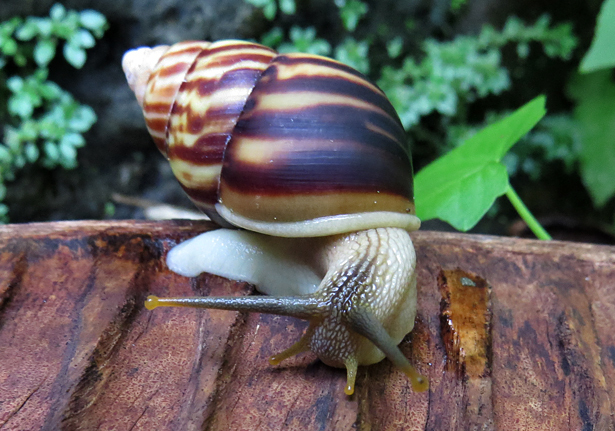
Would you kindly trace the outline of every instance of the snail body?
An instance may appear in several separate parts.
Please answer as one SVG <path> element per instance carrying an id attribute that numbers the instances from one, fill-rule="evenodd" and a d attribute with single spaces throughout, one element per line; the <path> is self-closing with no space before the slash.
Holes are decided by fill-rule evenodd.
<path id="1" fill-rule="evenodd" d="M 313 350 L 324 363 L 348 369 L 347 394 L 353 391 L 357 365 L 367 365 L 388 357 L 411 378 L 415 390 L 426 389 L 426 380 L 418 375 L 396 345 L 412 330 L 416 311 L 415 255 L 409 232 L 421 226 L 414 210 L 411 163 L 400 121 L 383 93 L 358 72 L 334 60 L 306 54 L 280 54 L 259 44 L 237 41 L 213 42 L 183 42 L 175 45 L 132 50 L 124 55 L 123 66 L 129 83 L 143 109 L 146 124 L 156 144 L 170 162 L 174 173 L 191 200 L 220 225 L 244 230 L 218 229 L 181 244 L 169 252 L 166 264 L 181 275 L 194 276 L 204 271 L 254 283 L 259 290 L 272 296 L 237 298 L 149 298 L 145 306 L 177 305 L 275 313 L 307 319 L 311 323 L 301 341 L 271 359 L 272 364 L 305 350 Z"/>

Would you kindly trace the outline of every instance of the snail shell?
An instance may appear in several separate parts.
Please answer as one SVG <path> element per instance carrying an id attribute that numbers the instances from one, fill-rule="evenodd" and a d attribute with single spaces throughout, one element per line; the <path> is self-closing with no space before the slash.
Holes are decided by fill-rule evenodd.
<path id="1" fill-rule="evenodd" d="M 148 79 L 129 78 L 142 106 L 147 126 L 158 147 L 168 159 L 182 187 L 198 207 L 221 224 L 231 224 L 269 235 L 311 237 L 385 226 L 415 230 L 419 224 L 414 211 L 411 162 L 405 141 L 404 131 L 392 106 L 382 92 L 356 71 L 333 60 L 306 54 L 277 55 L 273 50 L 257 44 L 238 41 L 184 42 L 168 47 L 145 48 L 159 61 L 153 63 Z M 128 71 L 144 52 L 136 50 L 124 58 L 124 69 Z"/>
<path id="2" fill-rule="evenodd" d="M 276 297 L 247 298 L 150 299 L 147 306 L 190 304 L 194 306 L 278 313 L 309 319 L 310 327 L 300 342 L 272 360 L 276 362 L 308 348 L 329 364 L 348 368 L 348 393 L 352 393 L 357 365 L 376 362 L 387 356 L 412 379 L 415 389 L 425 389 L 426 381 L 415 372 L 396 346 L 412 328 L 416 309 L 415 254 L 408 232 L 420 227 L 414 208 L 411 160 L 400 121 L 386 96 L 360 73 L 334 60 L 307 54 L 278 54 L 269 48 L 249 42 L 231 40 L 215 42 L 190 41 L 168 46 L 136 49 L 125 54 L 122 67 L 143 111 L 149 133 L 169 162 L 183 189 L 197 206 L 222 226 L 243 228 L 248 231 L 215 230 L 172 249 L 167 260 L 170 268 L 190 277 L 204 271 L 253 282 L 261 290 Z M 222 253 L 203 253 L 214 248 Z"/>

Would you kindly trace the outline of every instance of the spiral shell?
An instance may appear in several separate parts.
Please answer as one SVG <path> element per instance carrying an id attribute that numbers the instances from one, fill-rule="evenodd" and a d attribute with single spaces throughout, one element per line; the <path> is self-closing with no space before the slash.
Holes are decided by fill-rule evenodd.
<path id="1" fill-rule="evenodd" d="M 184 42 L 168 47 L 156 47 L 132 86 L 141 102 L 148 128 L 158 147 L 170 161 L 173 171 L 184 189 L 197 206 L 218 222 L 226 221 L 255 231 L 282 236 L 319 236 L 377 227 L 402 227 L 410 231 L 418 228 L 413 199 L 412 166 L 403 128 L 392 106 L 382 91 L 355 70 L 331 59 L 307 54 L 278 54 L 269 48 L 253 43 L 232 40 L 215 42 Z M 135 70 L 130 64 L 140 50 L 125 55 L 124 69 Z"/>

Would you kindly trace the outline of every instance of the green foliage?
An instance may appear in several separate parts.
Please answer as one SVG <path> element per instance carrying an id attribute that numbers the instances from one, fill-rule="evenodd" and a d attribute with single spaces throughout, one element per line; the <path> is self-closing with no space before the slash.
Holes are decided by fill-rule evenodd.
<path id="1" fill-rule="evenodd" d="M 387 53 L 389 57 L 389 58 L 393 59 L 397 58 L 401 54 L 403 47 L 403 39 L 399 36 L 388 41 L 386 46 L 387 48 Z"/>
<path id="2" fill-rule="evenodd" d="M 585 75 L 578 75 L 570 82 L 569 93 L 578 102 L 573 114 L 580 127 L 582 138 L 582 147 L 580 152 L 581 176 L 596 206 L 601 207 L 611 198 L 615 195 L 615 147 L 614 143 L 615 129 L 615 85 L 611 78 L 611 71 L 607 70 Z"/>
<path id="3" fill-rule="evenodd" d="M 605 0 L 599 13 L 593 41 L 589 50 L 584 57 L 579 68 L 580 73 L 595 72 L 588 75 L 580 75 L 573 77 L 568 88 L 569 95 L 578 102 L 573 114 L 582 133 L 582 143 L 580 153 L 581 175 L 585 185 L 589 191 L 594 203 L 598 207 L 604 206 L 615 194 L 615 146 L 612 141 L 615 134 L 615 89 L 610 70 L 599 70 L 615 66 L 615 52 L 612 45 L 615 35 L 615 0 Z"/>
<path id="4" fill-rule="evenodd" d="M 615 0 L 605 0 L 599 13 L 594 38 L 590 48 L 581 62 L 580 69 L 581 73 L 586 73 L 605 68 L 615 67 L 615 51 L 612 44 L 615 40 Z"/>
<path id="5" fill-rule="evenodd" d="M 283 30 L 276 26 L 262 36 L 261 43 L 274 48 L 280 53 L 301 52 L 319 55 L 330 55 L 332 51 L 331 45 L 327 40 L 317 37 L 316 29 L 312 27 L 303 28 L 293 25 L 288 32 L 288 41 L 285 41 L 285 35 Z M 369 72 L 369 61 L 368 57 L 369 43 L 365 41 L 359 41 L 349 36 L 334 49 L 335 58 L 365 73 Z M 339 15 L 345 29 L 350 32 L 354 31 L 362 17 L 368 12 L 367 4 L 359 0 L 335 0 L 335 4 L 339 9 Z M 272 20 L 276 17 L 278 9 L 276 0 L 244 0 L 248 3 L 261 9 L 267 19 Z M 296 9 L 294 0 L 280 0 L 280 10 L 285 14 L 294 14 Z M 292 3 L 292 7 L 285 8 L 281 7 L 284 2 Z"/>
<path id="6" fill-rule="evenodd" d="M 330 44 L 325 40 L 316 38 L 316 30 L 314 27 L 310 27 L 303 29 L 297 26 L 293 26 L 290 30 L 290 43 L 281 43 L 278 47 L 278 51 L 282 53 L 299 52 L 303 52 L 318 55 L 328 55 L 331 50 Z"/>
<path id="7" fill-rule="evenodd" d="M 101 37 L 107 25 L 105 16 L 93 10 L 76 11 L 66 10 L 61 4 L 55 4 L 50 11 L 49 17 L 28 17 L 24 19 L 17 17 L 0 24 L 0 99 L 6 94 L 8 98 L 0 101 L 0 118 L 4 119 L 3 141 L 0 145 L 0 203 L 3 199 L 6 192 L 5 181 L 13 179 L 16 172 L 28 163 L 38 162 L 48 168 L 62 167 L 68 170 L 76 166 L 77 149 L 86 144 L 82 133 L 88 130 L 96 120 L 95 112 L 88 106 L 79 104 L 70 94 L 48 79 L 48 66 L 61 46 L 64 59 L 75 68 L 81 68 L 86 60 L 86 49 L 93 47 L 96 39 Z M 6 205 L 0 204 L 0 217 L 5 219 L 7 212 Z"/>
<path id="8" fill-rule="evenodd" d="M 335 58 L 339 61 L 348 65 L 356 69 L 365 74 L 369 73 L 369 66 L 368 54 L 369 46 L 366 41 L 356 41 L 353 37 L 349 36 L 339 45 L 335 49 Z"/>
<path id="9" fill-rule="evenodd" d="M 528 57 L 530 51 L 529 42 L 539 42 L 542 46 L 545 54 L 552 58 L 570 59 L 573 51 L 577 44 L 577 39 L 572 32 L 572 27 L 570 23 L 564 23 L 550 28 L 550 18 L 546 15 L 542 15 L 533 26 L 527 26 L 518 18 L 513 16 L 508 19 L 502 31 L 499 32 L 489 25 L 484 26 L 478 39 L 478 43 L 482 49 L 495 48 L 500 48 L 508 43 L 514 42 L 518 44 L 517 49 L 518 55 L 522 58 Z"/>
<path id="10" fill-rule="evenodd" d="M 335 0 L 335 4 L 340 8 L 340 17 L 346 30 L 352 32 L 355 30 L 359 21 L 368 11 L 368 5 L 358 0 Z"/>
<path id="11" fill-rule="evenodd" d="M 456 12 L 457 12 L 461 9 L 467 4 L 467 0 L 451 0 L 451 11 Z"/>
<path id="12" fill-rule="evenodd" d="M 529 42 L 533 41 L 542 43 L 545 54 L 552 57 L 568 58 L 576 44 L 576 38 L 572 35 L 570 25 L 563 24 L 550 29 L 548 17 L 541 18 L 532 26 L 527 26 L 515 17 L 510 17 L 501 33 L 486 25 L 478 36 L 459 36 L 452 41 L 440 42 L 433 39 L 426 40 L 423 45 L 425 56 L 419 63 L 412 57 L 406 57 L 401 68 L 389 66 L 384 67 L 378 84 L 388 96 L 396 109 L 405 128 L 410 128 L 419 123 L 421 118 L 434 112 L 450 117 L 455 116 L 458 112 L 462 103 L 468 103 L 492 94 L 498 94 L 510 88 L 511 83 L 508 70 L 502 65 L 501 49 L 505 44 L 513 42 L 518 44 L 517 51 L 523 58 L 529 54 Z"/>
<path id="13" fill-rule="evenodd" d="M 245 2 L 254 6 L 261 9 L 266 18 L 270 21 L 274 19 L 277 13 L 278 9 L 278 2 L 275 0 L 245 0 Z M 294 0 L 279 0 L 279 8 L 283 13 L 291 15 L 295 13 L 296 9 L 296 5 Z"/>
<path id="14" fill-rule="evenodd" d="M 421 170 L 415 177 L 415 194 L 417 214 L 423 220 L 439 218 L 448 222 L 456 228 L 462 230 L 467 230 L 473 227 L 489 209 L 497 197 L 507 193 L 510 187 L 506 168 L 501 162 L 507 151 L 545 115 L 545 96 L 540 96 L 505 118 L 485 128 L 470 138 L 461 145 Z"/>

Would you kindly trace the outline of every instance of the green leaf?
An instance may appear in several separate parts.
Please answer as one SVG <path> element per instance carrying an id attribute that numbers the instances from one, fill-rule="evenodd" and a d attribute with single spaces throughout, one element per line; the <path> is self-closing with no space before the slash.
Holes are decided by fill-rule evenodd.
<path id="1" fill-rule="evenodd" d="M 65 43 L 63 50 L 63 53 L 66 60 L 75 68 L 80 69 L 84 64 L 86 60 L 86 55 L 85 50 L 79 47 L 69 43 Z"/>
<path id="2" fill-rule="evenodd" d="M 497 197 L 507 192 L 509 185 L 506 169 L 501 160 L 508 150 L 545 115 L 545 96 L 539 96 L 503 119 L 485 128 L 467 140 L 463 144 L 421 170 L 415 178 L 415 194 L 417 214 L 423 220 L 438 218 L 446 221 L 459 230 L 468 230 L 474 226 L 490 208 Z"/>
<path id="3" fill-rule="evenodd" d="M 31 20 L 37 27 L 39 35 L 43 37 L 50 37 L 51 35 L 52 27 L 53 27 L 51 19 L 47 18 L 30 18 L 30 22 Z"/>
<path id="4" fill-rule="evenodd" d="M 77 133 L 68 133 L 63 136 L 61 140 L 60 145 L 66 145 L 71 146 L 77 148 L 83 147 L 86 143 L 85 140 L 81 134 Z"/>
<path id="5" fill-rule="evenodd" d="M 274 27 L 268 32 L 264 34 L 261 38 L 261 44 L 271 47 L 277 47 L 283 41 L 284 37 L 283 30 L 279 27 Z"/>
<path id="6" fill-rule="evenodd" d="M 50 81 L 47 81 L 39 87 L 39 92 L 42 97 L 48 100 L 53 100 L 59 98 L 62 93 L 62 89 L 55 83 Z"/>
<path id="7" fill-rule="evenodd" d="M 27 62 L 27 61 L 26 57 L 22 54 L 18 52 L 19 53 L 16 53 L 13 59 L 16 65 L 20 67 L 22 67 L 26 66 Z"/>
<path id="8" fill-rule="evenodd" d="M 116 208 L 113 202 L 106 202 L 104 208 L 104 215 L 107 217 L 113 217 L 116 211 Z"/>
<path id="9" fill-rule="evenodd" d="M 573 114 L 581 126 L 582 144 L 580 157 L 581 165 L 581 176 L 596 206 L 601 208 L 615 193 L 615 146 L 613 140 L 615 133 L 615 85 L 612 80 L 610 70 L 605 70 L 586 75 L 578 75 L 572 80 L 568 90 L 570 95 L 578 102 Z"/>
<path id="10" fill-rule="evenodd" d="M 69 40 L 77 30 L 76 28 L 71 26 L 70 24 L 65 21 L 61 21 L 59 22 L 54 22 L 52 28 L 51 34 L 61 39 Z"/>
<path id="11" fill-rule="evenodd" d="M 44 67 L 48 65 L 55 55 L 56 49 L 56 41 L 52 39 L 42 39 L 37 42 L 33 53 L 35 61 L 39 67 Z"/>
<path id="12" fill-rule="evenodd" d="M 387 42 L 387 53 L 389 57 L 393 59 L 398 57 L 400 54 L 403 48 L 403 39 L 399 36 Z"/>
<path id="13" fill-rule="evenodd" d="M 366 41 L 358 41 L 351 37 L 347 37 L 342 44 L 338 45 L 335 50 L 335 58 L 339 61 L 365 74 L 369 73 L 369 65 L 368 56 L 369 46 Z"/>
<path id="14" fill-rule="evenodd" d="M 269 4 L 273 1 L 276 1 L 274 0 L 245 0 L 245 2 L 258 8 L 263 8 Z"/>
<path id="15" fill-rule="evenodd" d="M 31 98 L 28 94 L 24 92 L 20 92 L 15 94 L 9 98 L 8 105 L 8 110 L 12 115 L 16 115 L 23 119 L 31 117 L 34 109 L 34 105 Z"/>
<path id="16" fill-rule="evenodd" d="M 12 56 L 16 54 L 18 46 L 16 41 L 13 39 L 9 38 L 4 41 L 4 42 L 0 47 L 3 53 L 7 55 Z"/>
<path id="17" fill-rule="evenodd" d="M 17 129 L 13 127 L 7 126 L 4 131 L 5 136 L 4 137 L 4 143 L 7 149 L 11 150 L 13 152 L 19 151 L 19 148 L 21 144 L 21 139 L 20 134 Z"/>
<path id="18" fill-rule="evenodd" d="M 304 29 L 297 26 L 292 26 L 289 34 L 292 44 L 288 43 L 283 44 L 278 48 L 278 52 L 282 53 L 295 52 L 303 52 L 318 55 L 328 55 L 331 49 L 329 43 L 325 40 L 316 38 L 316 29 L 313 27 L 309 27 Z"/>
<path id="19" fill-rule="evenodd" d="M 277 11 L 277 7 L 276 0 L 245 0 L 247 3 L 259 8 L 262 9 L 264 15 L 270 21 L 274 19 Z"/>
<path id="20" fill-rule="evenodd" d="M 24 81 L 21 77 L 17 76 L 13 76 L 6 81 L 7 85 L 7 86 L 13 93 L 17 93 L 21 91 L 22 90 L 24 85 Z"/>
<path id="21" fill-rule="evenodd" d="M 27 142 L 29 143 L 26 143 L 24 148 L 25 152 L 25 156 L 26 158 L 29 163 L 33 163 L 37 161 L 39 156 L 39 151 L 37 146 L 33 143 L 31 142 Z"/>
<path id="22" fill-rule="evenodd" d="M 58 146 L 54 143 L 50 141 L 46 141 L 44 144 L 43 149 L 48 163 L 53 164 L 57 163 L 60 157 L 60 152 L 59 154 Z"/>
<path id="23" fill-rule="evenodd" d="M 37 126 L 38 122 L 34 120 L 23 121 L 19 130 L 19 136 L 21 141 L 35 141 L 38 136 L 38 128 Z"/>
<path id="24" fill-rule="evenodd" d="M 8 147 L 7 146 L 0 143 L 0 164 L 8 164 L 10 163 L 12 159 L 12 155 Z"/>
<path id="25" fill-rule="evenodd" d="M 296 7 L 295 0 L 280 0 L 280 4 L 279 5 L 282 12 L 288 15 L 294 15 L 296 11 Z"/>
<path id="26" fill-rule="evenodd" d="M 615 0 L 605 0 L 598 16 L 594 38 L 589 50 L 581 62 L 579 70 L 583 73 L 591 72 L 599 69 L 615 67 L 615 51 L 613 48 L 613 41 L 615 41 Z"/>
<path id="27" fill-rule="evenodd" d="M 63 19 L 66 15 L 66 11 L 65 7 L 61 4 L 60 3 L 56 3 L 51 7 L 50 12 L 50 17 L 54 20 L 58 21 Z"/>
<path id="28" fill-rule="evenodd" d="M 455 12 L 459 12 L 461 8 L 462 8 L 467 4 L 467 0 L 451 0 L 451 6 L 450 4 L 451 11 Z"/>
<path id="29" fill-rule="evenodd" d="M 63 166 L 68 168 L 72 168 L 76 166 L 76 157 L 77 153 L 75 147 L 70 144 L 64 142 L 60 142 L 58 146 L 61 159 L 61 162 Z"/>
<path id="30" fill-rule="evenodd" d="M 22 154 L 16 154 L 13 160 L 13 164 L 16 169 L 20 169 L 24 167 L 26 163 L 26 159 L 24 155 Z"/>
<path id="31" fill-rule="evenodd" d="M 274 2 L 270 2 L 263 10 L 263 12 L 266 18 L 270 21 L 274 19 L 276 14 L 277 10 L 276 4 Z"/>
<path id="32" fill-rule="evenodd" d="M 90 129 L 91 126 L 96 122 L 97 118 L 96 114 L 92 108 L 86 105 L 80 105 L 75 111 L 69 121 L 68 125 L 71 130 L 79 132 L 84 132 Z"/>
<path id="33" fill-rule="evenodd" d="M 20 40 L 24 41 L 28 41 L 35 37 L 38 33 L 38 27 L 35 21 L 30 19 L 25 22 L 25 24 L 19 27 L 15 33 L 15 37 Z"/>
<path id="34" fill-rule="evenodd" d="M 339 0 L 335 2 L 340 8 L 340 16 L 342 20 L 344 26 L 346 30 L 350 32 L 354 31 L 360 19 L 366 14 L 368 10 L 368 5 L 358 0 L 345 0 L 339 1 Z"/>
<path id="35" fill-rule="evenodd" d="M 79 17 L 81 25 L 85 28 L 92 31 L 98 37 L 102 36 L 102 32 L 107 24 L 107 21 L 104 15 L 97 11 L 91 9 L 87 9 L 80 12 Z"/>
<path id="36" fill-rule="evenodd" d="M 96 44 L 95 39 L 90 32 L 84 29 L 80 29 L 69 39 L 68 43 L 77 47 L 87 48 L 91 48 Z"/>

